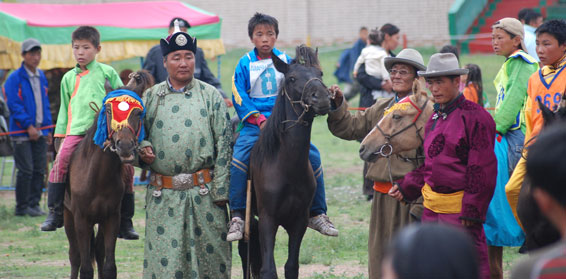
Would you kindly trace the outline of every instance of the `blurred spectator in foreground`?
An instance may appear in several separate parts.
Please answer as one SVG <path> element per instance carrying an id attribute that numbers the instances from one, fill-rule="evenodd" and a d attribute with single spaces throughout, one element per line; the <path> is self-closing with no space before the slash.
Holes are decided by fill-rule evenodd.
<path id="1" fill-rule="evenodd" d="M 412 225 L 400 231 L 392 243 L 382 263 L 382 279 L 426 279 L 430 278 L 441 279 L 475 279 L 479 278 L 479 272 L 478 261 L 475 249 L 471 239 L 465 232 L 456 228 L 444 225 L 427 223 L 429 224 L 418 224 Z"/>

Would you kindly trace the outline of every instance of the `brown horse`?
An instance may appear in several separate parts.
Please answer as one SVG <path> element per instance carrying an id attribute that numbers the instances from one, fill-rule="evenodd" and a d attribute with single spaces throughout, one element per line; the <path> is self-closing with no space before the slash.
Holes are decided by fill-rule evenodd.
<path id="1" fill-rule="evenodd" d="M 80 278 L 93 278 L 94 271 L 93 262 L 96 258 L 99 278 L 116 278 L 117 272 L 114 255 L 116 240 L 120 224 L 120 205 L 125 188 L 123 180 L 123 164 L 128 164 L 133 162 L 138 141 L 138 137 L 141 127 L 142 109 L 136 108 L 132 109 L 127 119 L 127 125 L 122 125 L 115 129 L 108 121 L 109 132 L 104 149 L 94 143 L 93 138 L 97 129 L 98 113 L 94 123 L 72 154 L 69 169 L 69 182 L 67 186 L 64 213 L 64 221 L 65 229 L 69 243 L 69 257 L 71 265 L 71 278 L 77 278 L 80 269 Z M 121 88 L 133 91 L 139 95 L 153 84 L 151 76 L 146 72 L 137 72 L 127 86 Z M 104 105 L 107 119 L 112 120 L 112 110 L 110 103 Z M 98 233 L 94 236 L 94 224 L 98 224 Z M 121 111 L 127 104 L 119 103 L 118 107 Z"/>
<path id="2" fill-rule="evenodd" d="M 433 112 L 433 103 L 429 101 L 426 91 L 423 90 L 420 81 L 415 81 L 413 87 L 414 94 L 405 98 L 385 112 L 384 116 L 378 123 L 375 128 L 371 130 L 361 143 L 359 154 L 362 160 L 373 162 L 380 158 L 387 157 L 406 151 L 417 149 L 423 144 L 424 134 L 424 127 Z"/>
<path id="3" fill-rule="evenodd" d="M 250 170 L 256 203 L 256 212 L 259 217 L 258 226 L 251 226 L 259 231 L 260 258 L 257 251 L 250 251 L 253 272 L 257 272 L 257 266 L 261 265 L 259 278 L 278 278 L 273 253 L 276 234 L 279 226 L 283 227 L 289 235 L 288 250 L 288 257 L 285 267 L 285 278 L 298 278 L 300 245 L 308 224 L 309 212 L 316 188 L 315 176 L 309 160 L 310 139 L 313 119 L 317 115 L 324 115 L 330 110 L 330 103 L 328 90 L 321 80 L 322 74 L 316 52 L 305 46 L 298 46 L 296 50 L 296 57 L 290 64 L 286 64 L 274 54 L 271 55 L 275 68 L 286 76 L 272 112 L 251 152 Z M 251 239 L 256 235 L 258 231 L 251 231 Z"/>

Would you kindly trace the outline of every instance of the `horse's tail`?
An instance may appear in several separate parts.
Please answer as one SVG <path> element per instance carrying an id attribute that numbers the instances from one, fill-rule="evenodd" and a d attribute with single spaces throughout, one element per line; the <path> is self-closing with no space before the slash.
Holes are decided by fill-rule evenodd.
<path id="1" fill-rule="evenodd" d="M 259 278 L 259 275 L 262 263 L 260 248 L 259 237 L 259 230 L 258 221 L 253 215 L 250 219 L 249 250 L 250 248 L 249 255 L 250 268 L 251 276 L 247 277 L 248 249 L 248 243 L 242 240 L 239 241 L 238 245 L 238 249 L 240 257 L 242 261 L 242 266 L 243 270 L 244 278 Z"/>

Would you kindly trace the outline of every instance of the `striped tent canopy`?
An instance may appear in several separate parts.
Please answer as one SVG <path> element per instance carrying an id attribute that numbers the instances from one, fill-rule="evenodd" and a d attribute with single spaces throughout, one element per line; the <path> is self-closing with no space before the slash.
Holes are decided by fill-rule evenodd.
<path id="1" fill-rule="evenodd" d="M 71 34 L 78 26 L 87 25 L 96 27 L 100 32 L 102 49 L 96 60 L 105 63 L 135 57 L 144 57 L 152 46 L 158 44 L 160 39 L 168 36 L 168 29 L 170 20 L 175 17 L 181 17 L 187 19 L 191 26 L 188 33 L 198 39 L 198 46 L 203 49 L 207 58 L 213 57 L 226 53 L 220 36 L 221 30 L 221 17 L 182 2 L 172 1 L 164 2 L 130 2 L 70 5 L 66 4 L 32 4 L 0 3 L 0 69 L 14 69 L 19 67 L 21 62 L 21 43 L 26 39 L 32 37 L 38 39 L 42 44 L 42 59 L 40 69 L 65 68 L 73 67 L 75 63 L 71 49 Z"/>

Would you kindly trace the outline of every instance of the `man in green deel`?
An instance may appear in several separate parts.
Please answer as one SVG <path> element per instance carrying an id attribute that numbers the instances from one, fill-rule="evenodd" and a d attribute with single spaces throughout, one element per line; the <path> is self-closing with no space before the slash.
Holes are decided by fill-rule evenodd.
<path id="1" fill-rule="evenodd" d="M 226 106 L 222 97 L 215 87 L 193 78 L 196 47 L 196 41 L 186 33 L 178 31 L 160 42 L 165 67 L 168 73 L 168 79 L 147 90 L 142 97 L 146 108 L 146 117 L 144 121 L 147 138 L 142 143 L 140 152 L 141 166 L 151 169 L 152 173 L 146 196 L 146 229 L 143 278 L 230 278 L 231 266 L 231 254 L 230 243 L 226 241 L 228 218 L 226 204 L 228 198 L 229 176 L 229 165 L 232 155 L 230 144 L 232 137 Z"/>

